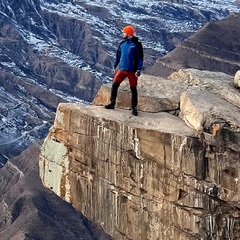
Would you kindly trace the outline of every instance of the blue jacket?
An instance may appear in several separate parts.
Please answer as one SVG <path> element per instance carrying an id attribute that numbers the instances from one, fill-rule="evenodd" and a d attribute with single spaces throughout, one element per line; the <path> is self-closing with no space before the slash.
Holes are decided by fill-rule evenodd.
<path id="1" fill-rule="evenodd" d="M 137 37 L 133 36 L 133 38 L 122 41 L 119 46 L 117 51 L 113 67 L 115 68 L 119 65 L 119 69 L 121 70 L 134 72 L 138 70 L 142 70 L 143 64 L 143 51 L 141 42 L 139 42 Z"/>

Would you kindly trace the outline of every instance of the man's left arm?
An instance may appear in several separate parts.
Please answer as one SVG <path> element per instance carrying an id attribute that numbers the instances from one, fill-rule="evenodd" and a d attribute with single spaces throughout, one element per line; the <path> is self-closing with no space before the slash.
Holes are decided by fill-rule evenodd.
<path id="1" fill-rule="evenodd" d="M 142 43 L 140 42 L 139 41 L 137 46 L 138 52 L 138 63 L 137 70 L 135 75 L 138 76 L 142 75 L 141 74 L 141 71 L 143 67 L 143 56 L 144 58 Z"/>

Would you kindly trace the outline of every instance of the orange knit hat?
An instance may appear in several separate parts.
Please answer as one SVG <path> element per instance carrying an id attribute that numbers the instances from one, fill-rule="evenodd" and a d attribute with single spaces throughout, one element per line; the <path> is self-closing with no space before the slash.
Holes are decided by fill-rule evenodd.
<path id="1" fill-rule="evenodd" d="M 130 35 L 134 35 L 134 31 L 135 31 L 133 27 L 131 26 L 127 26 L 123 28 L 122 32 Z"/>

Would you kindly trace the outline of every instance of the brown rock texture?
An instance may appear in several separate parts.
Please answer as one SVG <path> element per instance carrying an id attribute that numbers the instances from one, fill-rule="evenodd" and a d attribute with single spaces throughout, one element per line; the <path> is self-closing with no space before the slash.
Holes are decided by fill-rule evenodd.
<path id="1" fill-rule="evenodd" d="M 53 191 L 63 199 L 71 203 L 75 208 L 100 226 L 115 239 L 165 240 L 174 239 L 206 239 L 215 240 L 240 238 L 240 215 L 239 206 L 240 152 L 239 138 L 240 134 L 239 106 L 235 105 L 239 97 L 239 92 L 234 86 L 234 81 L 233 77 L 220 73 L 203 72 L 192 69 L 177 72 L 171 77 L 171 81 L 182 81 L 183 86 L 183 92 L 179 94 L 180 116 L 175 116 L 164 111 L 152 113 L 140 111 L 138 117 L 132 116 L 128 110 L 117 108 L 113 110 L 108 110 L 101 106 L 65 103 L 59 105 L 54 124 L 43 144 L 40 156 L 40 176 L 45 186 Z M 189 125 L 186 120 L 188 115 L 193 116 L 202 111 L 202 117 L 191 118 L 198 120 L 198 125 Z M 232 109 L 223 113 L 219 119 L 217 114 L 224 110 L 223 106 L 219 109 L 210 106 L 216 104 L 224 104 Z M 214 79 L 222 79 L 222 91 L 215 92 L 217 85 L 212 84 Z M 231 92 L 221 98 L 223 92 Z M 214 98 L 216 102 L 207 102 Z M 187 98 L 191 104 L 185 104 Z M 198 102 L 194 100 L 199 95 Z M 152 88 L 157 90 L 155 84 Z"/>

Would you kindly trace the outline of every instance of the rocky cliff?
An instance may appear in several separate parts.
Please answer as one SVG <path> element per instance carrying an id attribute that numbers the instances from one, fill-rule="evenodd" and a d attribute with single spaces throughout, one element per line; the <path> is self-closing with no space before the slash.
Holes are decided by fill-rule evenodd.
<path id="1" fill-rule="evenodd" d="M 91 102 L 103 83 L 108 82 L 111 77 L 111 70 L 117 46 L 121 39 L 121 28 L 130 23 L 134 25 L 137 35 L 143 43 L 144 49 L 144 69 L 152 65 L 157 59 L 173 49 L 181 42 L 208 22 L 227 18 L 231 12 L 240 12 L 240 7 L 232 0 L 218 2 L 214 0 L 194 1 L 159 1 L 149 0 L 148 4 L 140 1 L 104 1 L 100 0 L 92 1 L 84 0 L 80 1 L 74 0 L 69 1 L 61 0 L 0 0 L 0 128 L 1 132 L 0 139 L 0 168 L 10 159 L 38 140 L 44 138 L 55 116 L 56 109 L 58 102 Z"/>
<path id="2" fill-rule="evenodd" d="M 240 238 L 240 201 L 239 197 L 240 181 L 240 95 L 234 77 L 221 73 L 186 69 L 174 73 L 167 79 L 145 75 L 142 75 L 139 81 L 139 117 L 130 116 L 129 105 L 129 92 L 127 83 L 119 88 L 119 100 L 115 110 L 107 110 L 101 106 L 107 102 L 110 94 L 110 85 L 103 85 L 94 101 L 94 105 L 88 105 L 69 103 L 59 104 L 57 112 L 55 122 L 43 144 L 40 156 L 40 176 L 45 186 L 53 191 L 63 199 L 70 203 L 79 211 L 98 224 L 115 239 L 155 239 L 163 240 L 176 239 L 206 239 L 215 240 Z"/>

